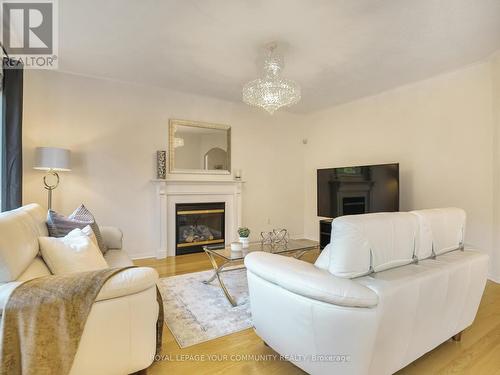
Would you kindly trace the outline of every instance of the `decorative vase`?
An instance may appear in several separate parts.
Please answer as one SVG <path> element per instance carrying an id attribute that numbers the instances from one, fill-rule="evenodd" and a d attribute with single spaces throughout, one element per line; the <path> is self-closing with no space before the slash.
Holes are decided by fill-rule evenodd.
<path id="1" fill-rule="evenodd" d="M 242 245 L 243 248 L 248 248 L 249 246 L 249 238 L 247 237 L 239 237 L 239 241 Z"/>
<path id="2" fill-rule="evenodd" d="M 164 150 L 160 150 L 158 151 L 157 152 L 157 179 L 165 179 L 166 177 L 166 151 Z"/>
<path id="3" fill-rule="evenodd" d="M 241 254 L 243 246 L 243 244 L 239 242 L 232 242 L 230 246 L 231 250 L 231 254 L 237 255 Z"/>

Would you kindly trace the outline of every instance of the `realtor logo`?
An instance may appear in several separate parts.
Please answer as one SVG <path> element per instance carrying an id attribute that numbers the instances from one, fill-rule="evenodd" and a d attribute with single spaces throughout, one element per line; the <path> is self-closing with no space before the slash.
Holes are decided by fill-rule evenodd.
<path id="1" fill-rule="evenodd" d="M 57 48 L 58 44 L 57 31 L 57 2 L 54 0 L 32 0 L 28 2 L 16 0 L 1 1 L 2 22 L 1 33 L 2 31 L 1 40 L 10 57 L 19 60 L 23 63 L 25 68 L 33 68 L 52 69 L 57 68 Z"/>

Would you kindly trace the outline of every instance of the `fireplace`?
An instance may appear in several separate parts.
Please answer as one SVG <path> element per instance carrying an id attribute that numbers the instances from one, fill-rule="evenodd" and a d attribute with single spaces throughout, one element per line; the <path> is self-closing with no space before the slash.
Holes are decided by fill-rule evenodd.
<path id="1" fill-rule="evenodd" d="M 374 184 L 368 169 L 364 171 L 361 169 L 359 173 L 347 175 L 343 175 L 341 180 L 336 174 L 335 178 L 328 182 L 330 186 L 331 198 L 330 197 L 331 207 L 331 212 L 337 212 L 338 216 L 358 214 L 363 214 L 371 211 L 372 197 L 372 192 Z"/>
<path id="2" fill-rule="evenodd" d="M 363 214 L 367 212 L 367 204 L 366 206 L 367 196 L 353 196 L 351 197 L 342 197 L 342 211 L 343 215 Z"/>
<path id="3" fill-rule="evenodd" d="M 175 256 L 177 252 L 177 225 L 176 204 L 192 204 L 200 202 L 224 202 L 225 220 L 224 239 L 226 244 L 237 240 L 237 229 L 242 226 L 242 202 L 244 181 L 221 179 L 172 179 L 163 180 L 154 180 L 156 202 L 155 207 L 155 227 L 157 235 L 156 259 Z"/>
<path id="4" fill-rule="evenodd" d="M 203 246 L 208 245 L 215 245 L 217 244 L 224 245 L 225 241 L 225 202 L 217 202 L 215 203 L 178 203 L 175 205 L 176 211 L 176 255 L 180 255 L 194 253 L 203 251 Z"/>

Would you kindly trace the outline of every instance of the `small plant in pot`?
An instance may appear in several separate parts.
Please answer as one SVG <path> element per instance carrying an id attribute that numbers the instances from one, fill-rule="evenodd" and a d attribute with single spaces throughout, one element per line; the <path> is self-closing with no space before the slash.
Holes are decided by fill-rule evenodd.
<path id="1" fill-rule="evenodd" d="M 250 230 L 246 227 L 240 227 L 239 229 L 238 227 L 239 242 L 241 242 L 244 249 L 249 247 L 249 240 Z"/>

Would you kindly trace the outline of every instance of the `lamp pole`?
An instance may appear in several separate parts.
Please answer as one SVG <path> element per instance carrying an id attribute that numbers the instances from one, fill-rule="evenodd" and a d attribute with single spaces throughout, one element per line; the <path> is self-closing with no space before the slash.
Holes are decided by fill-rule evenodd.
<path id="1" fill-rule="evenodd" d="M 50 210 L 52 206 L 52 191 L 58 186 L 60 179 L 58 173 L 51 169 L 50 169 L 43 178 L 44 186 L 48 191 L 48 210 Z M 47 177 L 55 177 L 55 182 L 51 184 L 48 181 Z"/>

